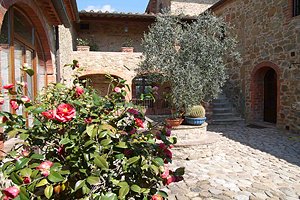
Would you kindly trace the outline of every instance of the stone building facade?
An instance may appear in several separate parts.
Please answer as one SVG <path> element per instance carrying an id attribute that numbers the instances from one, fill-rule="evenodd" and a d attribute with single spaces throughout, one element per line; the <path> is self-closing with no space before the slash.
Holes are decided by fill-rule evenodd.
<path id="1" fill-rule="evenodd" d="M 248 122 L 257 121 L 265 121 L 275 123 L 278 128 L 300 133 L 300 28 L 300 18 L 299 13 L 295 13 L 297 0 L 275 0 L 271 1 L 265 0 L 260 1 L 240 0 L 222 0 L 210 8 L 214 13 L 219 16 L 224 18 L 227 22 L 233 26 L 232 33 L 237 36 L 238 44 L 238 49 L 241 54 L 242 59 L 242 63 L 228 63 L 227 69 L 230 76 L 227 85 L 225 89 L 228 97 L 234 102 L 236 107 L 244 116 Z"/>
<path id="2" fill-rule="evenodd" d="M 146 10 L 147 13 L 158 13 L 162 11 L 164 9 L 169 9 L 172 13 L 177 15 L 179 14 L 190 15 L 192 16 L 201 14 L 218 1 L 219 0 L 150 0 Z"/>

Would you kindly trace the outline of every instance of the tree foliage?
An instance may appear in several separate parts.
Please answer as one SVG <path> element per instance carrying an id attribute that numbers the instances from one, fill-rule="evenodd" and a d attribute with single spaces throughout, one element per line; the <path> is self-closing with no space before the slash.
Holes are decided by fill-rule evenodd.
<path id="1" fill-rule="evenodd" d="M 183 21 L 179 16 L 172 16 L 168 14 L 159 15 L 155 24 L 151 27 L 149 32 L 145 34 L 142 45 L 145 58 L 139 69 L 139 73 L 150 74 L 160 74 L 161 81 L 171 83 L 171 101 L 175 108 L 180 109 L 199 104 L 203 100 L 210 100 L 218 94 L 227 77 L 225 70 L 225 59 L 238 59 L 238 54 L 235 50 L 236 42 L 234 38 L 229 36 L 229 28 L 223 20 L 209 13 L 205 13 L 190 22 Z"/>

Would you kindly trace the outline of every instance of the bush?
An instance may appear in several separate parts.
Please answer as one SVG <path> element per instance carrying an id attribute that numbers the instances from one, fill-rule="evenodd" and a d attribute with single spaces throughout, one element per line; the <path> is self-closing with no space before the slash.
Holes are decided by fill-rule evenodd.
<path id="1" fill-rule="evenodd" d="M 162 186 L 181 180 L 185 169 L 181 168 L 174 171 L 168 170 L 168 165 L 172 160 L 172 153 L 170 149 L 176 142 L 176 138 L 170 136 L 170 129 L 166 127 L 154 127 L 145 121 L 143 114 L 123 100 L 126 94 L 125 90 L 126 84 L 124 80 L 111 79 L 111 83 L 115 87 L 112 93 L 105 97 L 100 97 L 84 82 L 80 82 L 77 75 L 73 86 L 69 88 L 62 84 L 50 84 L 40 95 L 34 103 L 28 98 L 23 95 L 22 84 L 18 86 L 18 92 L 14 91 L 15 86 L 11 84 L 6 86 L 8 93 L 11 97 L 11 105 L 15 110 L 23 106 L 29 118 L 6 112 L 1 112 L 2 120 L 1 126 L 5 128 L 5 137 L 18 137 L 24 141 L 14 147 L 12 151 L 7 154 L 1 167 L 4 177 L 11 182 L 11 187 L 6 188 L 2 191 L 5 199 L 97 199 L 102 200 L 167 198 L 166 193 L 159 190 Z M 77 60 L 71 66 L 75 71 L 79 70 Z M 27 119 L 33 119 L 32 125 L 26 126 L 31 121 Z"/>

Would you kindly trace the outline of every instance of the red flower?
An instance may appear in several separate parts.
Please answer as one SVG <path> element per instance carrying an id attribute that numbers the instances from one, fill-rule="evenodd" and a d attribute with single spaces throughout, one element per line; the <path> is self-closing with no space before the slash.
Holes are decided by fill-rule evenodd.
<path id="1" fill-rule="evenodd" d="M 55 118 L 54 115 L 54 110 L 50 110 L 40 113 L 45 117 L 49 119 L 54 119 Z"/>
<path id="2" fill-rule="evenodd" d="M 23 179 L 23 183 L 26 184 L 31 183 L 31 181 L 30 177 L 26 177 Z"/>
<path id="3" fill-rule="evenodd" d="M 92 119 L 90 116 L 89 118 L 85 118 L 84 121 L 86 124 L 91 124 L 93 120 Z"/>
<path id="4" fill-rule="evenodd" d="M 138 115 L 139 113 L 140 112 L 132 108 L 131 108 L 127 110 L 127 112 L 133 114 L 134 115 Z"/>
<path id="5" fill-rule="evenodd" d="M 159 142 L 158 147 L 163 150 L 167 149 L 167 148 L 166 144 L 162 143 L 160 143 Z"/>
<path id="6" fill-rule="evenodd" d="M 164 172 L 161 174 L 161 178 L 166 179 L 169 175 L 169 170 L 167 166 L 165 164 L 164 168 Z"/>
<path id="7" fill-rule="evenodd" d="M 84 92 L 84 89 L 78 86 L 77 85 L 75 89 L 76 95 L 77 97 L 81 96 Z"/>
<path id="8" fill-rule="evenodd" d="M 16 110 L 20 107 L 19 106 L 17 102 L 17 101 L 14 100 L 10 100 L 10 104 L 13 109 Z"/>
<path id="9" fill-rule="evenodd" d="M 3 116 L 2 119 L 2 123 L 4 123 L 8 121 L 8 118 L 5 116 Z"/>
<path id="10" fill-rule="evenodd" d="M 24 103 L 29 103 L 31 101 L 29 97 L 27 96 L 22 96 L 21 99 Z"/>
<path id="11" fill-rule="evenodd" d="M 176 182 L 176 177 L 174 176 L 169 176 L 171 177 L 167 178 L 166 183 L 166 185 L 168 185 L 172 183 L 172 182 Z"/>
<path id="12" fill-rule="evenodd" d="M 55 115 L 55 119 L 61 122 L 66 122 L 70 121 L 74 118 L 76 114 L 76 110 L 75 109 L 72 105 L 63 103 L 64 104 L 60 104 L 57 108 Z"/>
<path id="13" fill-rule="evenodd" d="M 3 190 L 4 196 L 5 194 L 7 199 L 12 199 L 16 198 L 19 194 L 20 191 L 19 188 L 15 187 L 17 186 L 11 186 L 13 187 L 9 187 Z"/>
<path id="14" fill-rule="evenodd" d="M 9 90 L 13 88 L 14 86 L 14 84 L 6 84 L 8 85 L 4 85 L 3 88 L 4 89 Z"/>
<path id="15" fill-rule="evenodd" d="M 152 196 L 151 200 L 163 200 L 163 197 L 161 195 L 157 194 L 156 194 Z"/>
<path id="16" fill-rule="evenodd" d="M 139 127 L 144 128 L 143 121 L 141 119 L 137 118 L 133 119 L 135 120 L 135 124 Z"/>
<path id="17" fill-rule="evenodd" d="M 171 136 L 171 130 L 170 129 L 166 129 L 166 136 L 169 137 Z"/>
<path id="18" fill-rule="evenodd" d="M 5 102 L 3 97 L 0 97 L 0 105 L 3 105 L 4 103 Z"/>
<path id="19" fill-rule="evenodd" d="M 49 161 L 45 161 L 43 162 L 38 166 L 35 168 L 40 171 L 41 171 L 41 174 L 46 177 L 47 176 L 50 174 L 50 171 L 49 171 L 52 166 L 53 166 L 53 162 Z"/>
<path id="20" fill-rule="evenodd" d="M 172 159 L 172 152 L 168 149 L 164 149 L 164 152 L 166 156 L 167 157 L 171 159 Z"/>
<path id="21" fill-rule="evenodd" d="M 57 151 L 58 155 L 62 156 L 64 154 L 65 150 L 63 145 L 61 145 L 58 149 Z"/>

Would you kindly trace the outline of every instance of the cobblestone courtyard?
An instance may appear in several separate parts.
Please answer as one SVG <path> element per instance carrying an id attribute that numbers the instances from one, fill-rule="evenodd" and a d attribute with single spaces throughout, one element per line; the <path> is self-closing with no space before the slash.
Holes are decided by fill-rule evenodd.
<path id="1" fill-rule="evenodd" d="M 265 128 L 261 129 L 238 126 L 224 127 L 215 127 L 210 125 L 207 140 L 213 137 L 215 141 L 211 143 L 187 147 L 180 147 L 174 148 L 174 160 L 173 165 L 178 167 L 182 166 L 186 168 L 185 180 L 169 186 L 170 200 L 185 200 L 190 199 L 194 200 L 207 199 L 236 199 L 240 200 L 255 199 L 282 199 L 293 200 L 300 199 L 300 141 L 295 139 L 291 139 L 291 135 L 287 135 L 273 128 Z"/>

